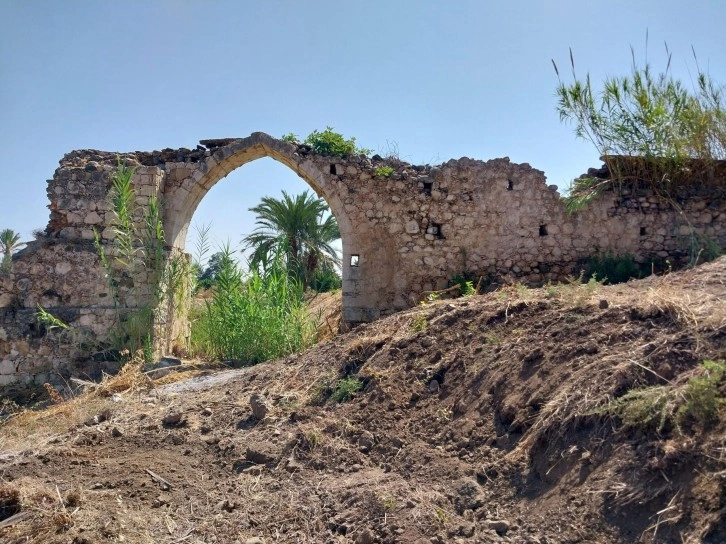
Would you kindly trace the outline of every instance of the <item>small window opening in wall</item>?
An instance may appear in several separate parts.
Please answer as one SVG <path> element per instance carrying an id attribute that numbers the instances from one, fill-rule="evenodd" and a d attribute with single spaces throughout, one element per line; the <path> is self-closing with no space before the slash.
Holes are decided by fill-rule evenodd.
<path id="1" fill-rule="evenodd" d="M 330 168 L 329 170 L 330 174 L 337 175 L 336 165 L 334 164 L 330 164 Z"/>
<path id="2" fill-rule="evenodd" d="M 546 236 L 548 235 L 547 226 L 548 225 L 540 225 L 539 228 L 539 236 Z"/>
<path id="3" fill-rule="evenodd" d="M 646 227 L 640 227 L 640 236 L 645 236 L 647 235 L 647 231 Z"/>
<path id="4" fill-rule="evenodd" d="M 355 254 L 352 254 L 350 258 L 350 266 L 353 267 L 358 267 L 359 265 L 359 255 Z"/>
<path id="5" fill-rule="evenodd" d="M 423 185 L 423 191 L 425 195 L 429 195 L 429 197 L 432 193 L 433 182 L 424 182 Z"/>
<path id="6" fill-rule="evenodd" d="M 427 230 L 427 234 L 432 234 L 438 239 L 445 239 L 442 232 L 442 225 L 431 221 Z"/>
<path id="7" fill-rule="evenodd" d="M 513 181 L 508 179 L 507 181 L 507 185 L 506 189 L 509 191 L 512 191 L 513 189 L 514 183 Z"/>

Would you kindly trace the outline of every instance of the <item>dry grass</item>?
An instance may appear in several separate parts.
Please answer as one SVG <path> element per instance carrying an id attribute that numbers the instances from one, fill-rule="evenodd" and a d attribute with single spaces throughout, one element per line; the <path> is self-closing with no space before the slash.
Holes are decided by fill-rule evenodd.
<path id="1" fill-rule="evenodd" d="M 95 392 L 79 396 L 59 404 L 54 404 L 41 411 L 26 410 L 15 414 L 1 424 L 0 450 L 7 452 L 15 452 L 29 449 L 34 450 L 41 448 L 60 435 L 64 434 L 71 428 L 81 424 L 96 415 L 112 408 L 113 402 L 110 398 L 98 396 Z"/>
<path id="2" fill-rule="evenodd" d="M 22 478 L 12 484 L 0 484 L 0 496 L 6 496 L 11 493 L 17 502 L 18 512 L 27 514 L 16 523 L 11 524 L 0 532 L 4 542 L 42 543 L 49 542 L 56 535 L 62 534 L 72 527 L 75 521 L 73 516 L 78 513 L 82 498 L 81 494 L 77 489 L 62 493 L 58 487 L 47 484 L 42 484 L 33 479 Z"/>
<path id="3" fill-rule="evenodd" d="M 640 305 L 647 312 L 663 313 L 671 316 L 674 321 L 689 327 L 697 327 L 699 324 L 699 317 L 704 317 L 707 315 L 703 310 L 708 305 L 707 301 L 694 301 L 695 296 L 699 296 L 697 293 L 693 295 L 687 291 L 675 288 L 664 281 L 660 281 L 658 286 L 652 287 L 647 290 Z"/>
<path id="4" fill-rule="evenodd" d="M 341 324 L 342 312 L 342 293 L 340 289 L 335 291 L 323 293 L 317 293 L 307 300 L 307 310 L 308 314 L 317 324 L 317 341 L 321 342 L 330 340 L 338 335 Z"/>
<path id="5" fill-rule="evenodd" d="M 617 413 L 612 394 L 617 390 L 643 387 L 642 376 L 646 372 L 663 387 L 642 388 L 645 393 L 642 403 L 632 407 L 628 415 L 662 429 L 664 417 L 674 417 L 674 408 L 682 403 L 687 382 L 699 369 L 683 373 L 678 384 L 671 383 L 646 366 L 648 357 L 635 351 L 628 357 L 600 356 L 587 363 L 576 365 L 576 369 L 568 381 L 569 387 L 564 387 L 542 407 L 532 428 L 511 454 L 514 459 L 531 450 L 535 443 L 545 436 L 551 439 L 565 436 L 583 418 Z M 643 316 L 670 316 L 674 325 L 692 334 L 696 342 L 695 352 L 699 352 L 700 339 L 705 332 L 726 328 L 726 273 L 709 274 L 709 284 L 697 281 L 696 271 L 686 271 L 675 275 L 655 276 L 644 280 L 649 288 L 628 284 L 608 286 L 571 283 L 541 288 L 547 299 L 572 300 L 577 299 L 578 305 L 587 302 L 597 295 L 613 304 L 638 309 Z M 625 336 L 630 325 L 626 323 L 618 330 L 612 331 L 613 336 Z M 708 265 L 716 270 L 723 270 L 726 261 L 722 260 Z M 668 390 L 668 396 L 659 395 L 660 389 Z M 647 414 L 638 412 L 641 405 L 645 406 Z M 651 357 L 658 353 L 658 349 L 648 352 Z M 679 402 L 674 404 L 673 396 L 678 397 Z M 650 389 L 654 395 L 648 396 Z"/>
<path id="6" fill-rule="evenodd" d="M 580 419 L 593 416 L 600 409 L 611 402 L 612 392 L 625 383 L 630 385 L 636 380 L 637 366 L 630 361 L 623 361 L 619 356 L 595 358 L 588 364 L 581 365 L 568 382 L 568 386 L 560 388 L 556 394 L 543 405 L 532 428 L 512 452 L 512 457 L 516 459 L 529 454 L 535 444 L 543 438 L 554 439 L 562 438 L 569 433 Z"/>
<path id="7" fill-rule="evenodd" d="M 688 378 L 704 373 L 689 359 L 668 359 L 669 353 L 703 355 L 691 338 L 700 333 L 704 350 L 713 344 L 713 330 L 726 325 L 726 285 L 699 284 L 686 272 L 631 285 L 598 286 L 593 294 L 585 284 L 558 286 L 554 297 L 544 289 L 509 288 L 503 300 L 493 296 L 435 302 L 393 316 L 383 323 L 364 325 L 334 342 L 264 365 L 230 372 L 229 386 L 195 390 L 172 399 L 150 388 L 201 373 L 197 367 L 152 382 L 132 364 L 115 378 L 108 377 L 95 390 L 51 407 L 42 413 L 26 412 L 13 417 L 0 428 L 0 449 L 35 449 L 106 409 L 115 410 L 112 421 L 127 435 L 146 432 L 141 425 L 159 420 L 172 403 L 186 412 L 188 428 L 160 431 L 197 436 L 200 422 L 209 423 L 217 434 L 241 447 L 247 440 L 279 446 L 281 463 L 274 467 L 255 467 L 255 471 L 234 473 L 226 480 L 236 505 L 236 518 L 213 509 L 218 500 L 232 500 L 225 485 L 217 492 L 195 480 L 194 518 L 186 514 L 192 500 L 176 511 L 153 510 L 124 496 L 117 509 L 117 491 L 84 486 L 84 494 L 43 481 L 21 482 L 23 509 L 36 516 L 15 526 L 14 533 L 0 532 L 0 542 L 62 542 L 83 527 L 102 528 L 114 510 L 109 540 L 123 536 L 130 542 L 194 542 L 214 533 L 229 542 L 263 533 L 266 541 L 317 542 L 324 533 L 330 542 L 353 541 L 361 532 L 395 524 L 413 533 L 445 535 L 463 523 L 508 517 L 512 503 L 496 474 L 480 491 L 487 500 L 475 517 L 453 504 L 458 478 L 473 478 L 471 471 L 448 477 L 456 452 L 428 446 L 424 441 L 432 438 L 447 446 L 447 433 L 463 428 L 475 411 L 490 409 L 480 392 L 504 390 L 522 403 L 492 397 L 491 405 L 524 406 L 531 392 L 516 390 L 526 379 L 535 390 L 537 381 L 515 373 L 535 344 L 543 346 L 542 364 L 553 387 L 541 387 L 535 412 L 515 412 L 523 433 L 509 454 L 494 447 L 472 448 L 473 468 L 496 462 L 500 476 L 512 467 L 523 470 L 529 466 L 551 478 L 585 452 L 596 458 L 604 436 L 621 445 L 621 418 L 612 417 L 617 400 L 628 390 L 662 385 L 678 387 L 683 396 Z M 318 387 L 333 385 L 343 374 L 358 372 L 368 385 L 363 403 L 309 407 Z M 618 504 L 651 497 L 646 484 L 630 485 L 625 472 L 589 483 L 592 496 L 617 496 Z M 466 364 L 445 364 L 451 397 L 428 395 L 424 382 L 419 383 L 420 366 L 439 348 L 445 363 L 459 357 Z M 236 422 L 247 422 L 249 395 L 262 392 L 272 404 L 270 416 L 242 431 L 234 430 Z M 672 433 L 663 439 L 663 457 L 675 458 L 684 451 L 683 436 Z M 672 510 L 662 510 L 647 531 L 660 537 L 672 520 Z M 345 535 L 330 534 L 330 525 L 340 513 L 353 513 Z M 155 402 L 143 404 L 144 424 L 128 418 L 140 396 L 155 396 Z M 724 465 L 726 449 L 723 441 L 708 444 L 707 457 Z M 489 415 L 476 416 L 477 438 L 487 438 Z M 427 333 L 416 334 L 410 325 L 416 315 L 426 315 Z M 375 442 L 369 453 L 360 452 L 359 438 L 370 431 Z M 584 445 L 571 439 L 585 427 L 592 441 Z M 260 525 L 249 530 L 233 525 L 248 516 Z M 409 411 L 391 416 L 392 399 Z M 424 391 L 414 410 L 407 405 L 409 397 Z M 388 436 L 405 439 L 405 448 L 388 444 Z M 580 352 L 585 341 L 597 344 L 599 351 Z M 204 420 L 196 414 L 209 406 L 213 415 Z M 657 365 L 664 361 L 674 364 L 673 374 Z M 103 455 L 111 455 L 116 443 L 104 445 Z M 597 299 L 607 299 L 609 308 L 597 308 Z M 298 467 L 288 471 L 286 460 L 298 461 Z M 676 417 L 678 406 L 668 407 L 669 417 Z M 457 398 L 469 412 L 455 410 Z M 510 322 L 499 319 L 507 306 Z M 218 459 L 230 462 L 225 449 Z M 90 505 L 102 500 L 106 510 Z M 508 381 L 495 378 L 506 373 Z"/>
<path id="8" fill-rule="evenodd" d="M 96 387 L 90 388 L 78 395 L 65 400 L 56 393 L 51 398 L 54 403 L 42 410 L 20 410 L 1 423 L 0 450 L 7 451 L 20 451 L 28 449 L 38 449 L 74 427 L 81 425 L 99 414 L 112 411 L 121 393 L 127 396 L 154 388 L 155 382 L 141 371 L 141 361 L 127 363 L 118 374 L 113 376 L 105 375 L 103 379 Z M 191 371 L 171 374 L 155 383 L 157 384 L 180 380 L 199 372 Z"/>
<path id="9" fill-rule="evenodd" d="M 363 335 L 357 336 L 348 344 L 347 349 L 351 357 L 361 362 L 361 363 L 368 359 L 377 349 L 391 339 L 391 335 L 387 334 L 377 334 L 372 336 Z"/>
<path id="10" fill-rule="evenodd" d="M 676 285 L 669 283 L 667 275 L 653 280 L 653 286 L 647 290 L 643 305 L 647 308 L 652 308 L 671 315 L 678 322 L 686 326 L 702 328 L 707 327 L 713 327 L 717 328 L 726 326 L 726 305 L 723 298 L 713 293 L 707 292 L 701 285 Z M 724 294 L 726 294 L 726 285 L 724 285 Z"/>

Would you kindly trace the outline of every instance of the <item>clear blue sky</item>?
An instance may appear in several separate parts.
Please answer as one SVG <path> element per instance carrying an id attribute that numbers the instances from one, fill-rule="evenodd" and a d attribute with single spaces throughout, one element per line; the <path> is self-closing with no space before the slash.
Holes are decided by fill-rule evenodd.
<path id="1" fill-rule="evenodd" d="M 46 184 L 64 153 L 81 148 L 122 151 L 193 147 L 200 138 L 243 137 L 257 130 L 278 136 L 291 131 L 301 136 L 329 125 L 374 151 L 395 143 L 403 160 L 431 164 L 465 156 L 482 159 L 506 156 L 545 171 L 549 181 L 564 189 L 572 178 L 598 163 L 597 153 L 558 120 L 554 93 L 556 82 L 550 59 L 567 69 L 572 46 L 580 73 L 590 72 L 595 81 L 627 72 L 632 44 L 643 61 L 646 29 L 649 33 L 649 59 L 656 69 L 664 66 L 664 40 L 674 53 L 673 73 L 688 82 L 694 70 L 691 45 L 716 81 L 726 83 L 725 1 L 721 0 L 533 0 L 527 1 L 445 0 L 307 0 L 122 0 L 0 0 L 0 228 L 13 228 L 29 240 L 32 230 L 48 224 Z M 248 210 L 262 195 L 304 191 L 306 184 L 282 165 L 267 158 L 241 167 L 217 185 L 202 202 L 193 220 L 198 223 L 213 221 L 214 239 L 238 244 L 241 235 L 251 230 L 254 219 Z"/>

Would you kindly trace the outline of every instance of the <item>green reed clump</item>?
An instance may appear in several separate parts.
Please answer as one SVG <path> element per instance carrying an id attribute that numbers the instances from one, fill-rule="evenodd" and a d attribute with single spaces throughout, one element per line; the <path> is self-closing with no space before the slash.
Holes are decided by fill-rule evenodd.
<path id="1" fill-rule="evenodd" d="M 206 302 L 200 314 L 192 323 L 192 348 L 198 353 L 216 359 L 231 360 L 243 365 L 250 365 L 296 352 L 312 344 L 315 338 L 315 323 L 307 314 L 301 285 L 289 276 L 281 263 L 274 263 L 266 269 L 252 271 L 246 275 L 232 258 L 229 247 L 222 251 L 220 271 L 217 276 L 212 299 Z"/>
<path id="2" fill-rule="evenodd" d="M 592 82 L 589 73 L 583 79 L 576 74 L 573 54 L 570 49 L 571 83 L 562 82 L 557 65 L 553 63 L 559 82 L 556 90 L 560 120 L 574 124 L 577 137 L 591 142 L 607 165 L 609 173 L 608 179 L 585 176 L 574 180 L 565 199 L 568 212 L 575 213 L 600 196 L 604 190 L 626 184 L 650 187 L 663 196 L 671 196 L 680 187 L 722 182 L 714 174 L 715 165 L 726 158 L 726 88 L 701 69 L 696 59 L 696 81 L 688 86 L 675 77 L 670 70 L 672 55 L 666 44 L 667 65 L 663 71 L 656 73 L 650 64 L 638 65 L 631 47 L 632 62 L 629 72 L 623 77 L 610 76 L 599 87 Z"/>

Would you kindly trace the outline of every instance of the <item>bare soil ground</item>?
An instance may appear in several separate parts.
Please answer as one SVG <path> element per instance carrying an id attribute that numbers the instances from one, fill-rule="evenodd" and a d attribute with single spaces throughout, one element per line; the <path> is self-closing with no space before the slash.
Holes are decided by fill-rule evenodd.
<path id="1" fill-rule="evenodd" d="M 726 361 L 726 258 L 691 270 L 615 286 L 584 285 L 534 290 L 512 285 L 491 294 L 429 304 L 356 329 L 294 356 L 246 369 L 224 371 L 164 385 L 134 377 L 132 368 L 96 391 L 36 413 L 22 413 L 6 421 L 0 429 L 0 541 L 6 543 L 236 543 L 447 543 L 726 543 L 726 408 L 716 397 L 726 395 L 724 380 L 696 395 L 690 385 L 710 377 L 703 360 Z M 629 391 L 653 386 L 641 411 L 622 412 Z M 363 387 L 344 403 L 331 401 L 357 382 Z M 708 419 L 692 408 L 697 401 L 714 409 Z"/>

